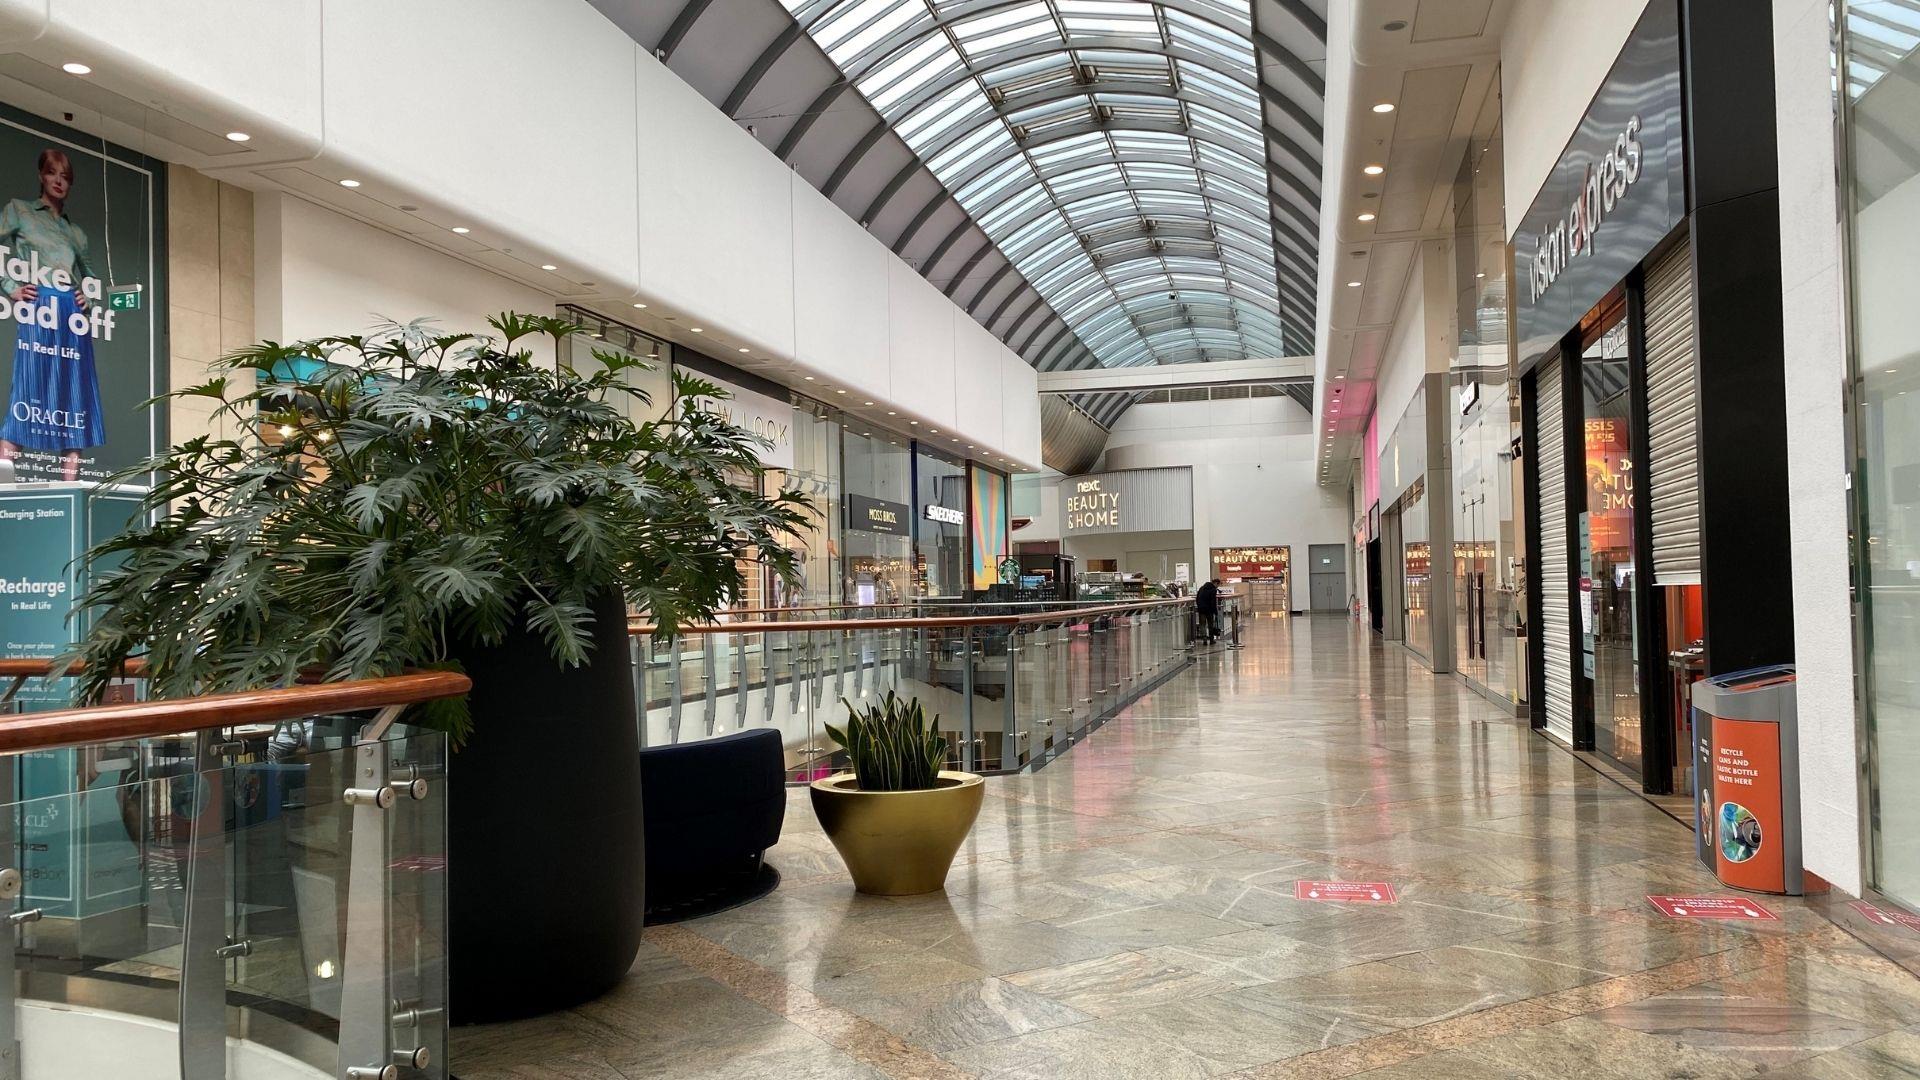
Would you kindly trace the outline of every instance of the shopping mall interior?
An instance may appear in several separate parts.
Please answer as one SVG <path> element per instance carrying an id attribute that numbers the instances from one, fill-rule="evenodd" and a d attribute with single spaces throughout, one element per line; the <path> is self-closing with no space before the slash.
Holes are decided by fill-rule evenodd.
<path id="1" fill-rule="evenodd" d="M 1920 1077 L 1920 675 L 1920 219 L 1920 0 L 0 0 L 0 334 L 0 721 L 0 1080 L 1312 1079 Z"/>

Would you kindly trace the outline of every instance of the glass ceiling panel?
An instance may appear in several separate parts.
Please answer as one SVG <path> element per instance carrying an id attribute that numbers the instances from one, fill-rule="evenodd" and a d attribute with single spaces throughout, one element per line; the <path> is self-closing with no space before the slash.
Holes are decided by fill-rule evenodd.
<path id="1" fill-rule="evenodd" d="M 781 0 L 802 25 L 1040 294 L 1107 366 L 1192 358 L 1201 342 L 1213 357 L 1271 355 L 1280 346 L 1277 274 L 1266 208 L 1266 154 L 1247 0 Z M 1182 304 L 1212 327 L 1185 327 Z"/>

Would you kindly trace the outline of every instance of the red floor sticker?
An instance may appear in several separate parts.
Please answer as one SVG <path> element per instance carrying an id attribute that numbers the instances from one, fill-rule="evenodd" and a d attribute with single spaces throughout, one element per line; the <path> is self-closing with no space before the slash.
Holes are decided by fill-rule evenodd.
<path id="1" fill-rule="evenodd" d="M 1758 902 L 1741 897 L 1725 896 L 1718 897 L 1649 895 L 1647 899 L 1663 914 L 1670 918 L 1685 919 L 1778 920 L 1776 915 Z"/>
<path id="2" fill-rule="evenodd" d="M 1397 895 L 1392 884 L 1383 882 L 1307 881 L 1296 881 L 1296 899 L 1337 902 L 1378 903 L 1397 903 Z"/>
<path id="3" fill-rule="evenodd" d="M 1884 926 L 1901 926 L 1920 933 L 1920 918 L 1903 912 L 1884 909 L 1866 900 L 1855 900 L 1847 906 L 1871 922 Z"/>

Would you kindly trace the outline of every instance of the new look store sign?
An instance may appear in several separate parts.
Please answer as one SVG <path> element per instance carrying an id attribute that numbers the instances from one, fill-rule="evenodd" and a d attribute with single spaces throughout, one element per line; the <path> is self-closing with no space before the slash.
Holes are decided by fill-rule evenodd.
<path id="1" fill-rule="evenodd" d="M 762 464 L 769 468 L 791 470 L 794 466 L 793 430 L 795 411 L 792 403 L 738 385 L 701 370 L 699 376 L 718 385 L 731 395 L 724 399 L 704 399 L 702 408 L 761 437 L 767 443 L 758 448 Z"/>
<path id="2" fill-rule="evenodd" d="M 1664 240 L 1686 216 L 1685 145 L 1683 133 L 1678 0 L 1651 0 L 1516 231 L 1511 244 L 1516 290 L 1513 301 L 1520 368 L 1529 368 Z"/>

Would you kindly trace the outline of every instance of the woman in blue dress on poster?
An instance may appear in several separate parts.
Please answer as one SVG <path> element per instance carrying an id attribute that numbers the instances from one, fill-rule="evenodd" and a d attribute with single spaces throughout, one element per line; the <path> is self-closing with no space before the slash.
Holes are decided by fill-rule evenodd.
<path id="1" fill-rule="evenodd" d="M 86 320 L 88 304 L 81 281 L 96 276 L 87 259 L 88 237 L 64 212 L 74 181 L 74 169 L 67 153 L 49 147 L 38 155 L 39 198 L 10 200 L 0 212 L 0 243 L 9 248 L 9 260 L 37 261 L 44 270 L 38 281 L 14 279 L 0 264 L 0 284 L 17 325 L 10 398 L 0 432 L 0 463 L 8 473 L 19 469 L 22 450 L 60 455 L 62 479 L 78 479 L 82 450 L 105 444 L 104 422 L 91 334 L 76 332 L 74 324 Z M 65 287 L 41 284 L 55 271 L 64 271 L 72 283 Z"/>

